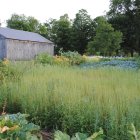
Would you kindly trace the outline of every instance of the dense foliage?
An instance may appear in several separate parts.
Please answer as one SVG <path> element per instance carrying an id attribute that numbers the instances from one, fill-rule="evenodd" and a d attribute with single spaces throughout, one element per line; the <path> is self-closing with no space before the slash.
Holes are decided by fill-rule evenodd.
<path id="1" fill-rule="evenodd" d="M 110 10 L 108 13 L 108 18 L 110 23 L 112 24 L 115 29 L 120 30 L 123 34 L 123 41 L 121 45 L 121 50 L 126 54 L 131 53 L 131 56 L 133 56 L 134 52 L 138 52 L 140 55 L 140 37 L 139 33 L 140 27 L 140 1 L 138 0 L 111 0 L 110 3 Z"/>
<path id="2" fill-rule="evenodd" d="M 33 17 L 29 16 L 29 17 L 24 16 L 26 15 L 21 15 L 13 14 L 10 19 L 7 20 L 7 27 L 14 29 L 22 30 L 24 31 L 35 32 L 40 34 L 46 37 L 47 35 L 47 29 L 45 25 L 40 23 L 38 20 Z"/>
<path id="3" fill-rule="evenodd" d="M 140 27 L 140 4 L 139 0 L 111 0 L 110 3 L 109 11 L 105 17 L 104 15 L 104 22 L 98 22 L 101 17 L 97 17 L 94 19 L 92 19 L 86 10 L 82 9 L 77 12 L 75 17 L 72 21 L 68 16 L 69 15 L 65 14 L 58 19 L 51 19 L 42 24 L 38 20 L 33 17 L 26 17 L 25 15 L 21 15 L 13 14 L 10 19 L 7 20 L 7 26 L 11 28 L 23 30 L 28 31 L 36 32 L 46 37 L 55 43 L 55 53 L 59 54 L 58 53 L 61 48 L 65 51 L 77 51 L 81 54 L 87 53 L 87 49 L 89 54 L 98 54 L 96 53 L 107 55 L 120 55 L 127 56 L 131 55 L 132 56 L 136 53 L 140 54 L 140 37 L 139 33 Z M 88 49 L 86 48 L 88 44 Z"/>
<path id="4" fill-rule="evenodd" d="M 77 52 L 73 52 L 69 51 L 67 52 L 59 51 L 60 55 L 59 56 L 55 55 L 57 56 L 52 56 L 47 53 L 43 53 L 36 56 L 36 58 L 35 62 L 43 64 L 58 65 L 63 65 L 61 66 L 68 65 L 66 66 L 71 65 L 78 65 L 84 62 L 85 62 L 85 60 L 83 56 L 82 56 Z"/>
<path id="5" fill-rule="evenodd" d="M 94 55 L 92 54 L 96 54 L 104 56 L 118 55 L 118 53 L 120 49 L 120 44 L 122 40 L 122 33 L 118 31 L 114 31 L 114 29 L 107 21 L 104 17 L 98 17 L 96 20 L 97 25 L 96 30 L 96 35 L 93 39 L 93 41 L 91 41 L 88 43 L 88 47 L 87 49 L 88 53 Z"/>
<path id="6" fill-rule="evenodd" d="M 55 53 L 58 53 L 61 48 L 63 48 L 64 51 L 72 50 L 71 39 L 71 22 L 67 14 L 66 14 L 62 16 L 61 16 L 59 20 L 51 20 L 46 22 L 45 25 L 47 26 L 48 30 L 48 37 L 56 44 Z"/>
<path id="7" fill-rule="evenodd" d="M 67 52 L 60 52 L 61 56 L 62 56 L 68 59 L 71 66 L 72 65 L 78 65 L 84 62 L 85 62 L 84 56 L 83 58 L 78 52 L 73 52 L 69 51 Z"/>
<path id="8" fill-rule="evenodd" d="M 96 27 L 94 20 L 93 20 L 85 9 L 81 9 L 76 15 L 76 17 L 73 22 L 72 29 L 72 42 L 71 40 L 74 50 L 80 52 L 78 53 L 82 54 L 86 52 L 86 47 L 88 43 L 88 42 L 92 40 L 94 35 L 95 35 L 95 25 Z"/>

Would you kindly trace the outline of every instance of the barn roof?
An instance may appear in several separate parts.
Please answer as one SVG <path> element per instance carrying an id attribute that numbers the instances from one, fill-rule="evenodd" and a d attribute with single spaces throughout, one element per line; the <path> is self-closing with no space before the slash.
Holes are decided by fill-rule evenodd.
<path id="1" fill-rule="evenodd" d="M 42 42 L 53 43 L 47 39 L 36 33 L 30 32 L 19 30 L 18 30 L 7 28 L 0 27 L 0 35 L 1 35 L 6 38 L 9 39 L 21 40 L 26 41 L 41 42 Z"/>

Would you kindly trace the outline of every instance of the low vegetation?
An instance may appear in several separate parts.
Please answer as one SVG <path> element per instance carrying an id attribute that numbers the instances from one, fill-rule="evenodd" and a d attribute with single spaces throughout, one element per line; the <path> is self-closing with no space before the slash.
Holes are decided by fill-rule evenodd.
<path id="1" fill-rule="evenodd" d="M 19 114 L 14 114 L 8 115 L 8 114 L 0 116 L 0 140 L 42 140 L 41 135 L 39 135 L 39 131 L 40 127 L 36 125 L 35 125 L 32 123 L 28 123 L 28 120 L 27 122 L 26 117 L 29 115 L 23 114 L 17 113 Z"/>
<path id="2" fill-rule="evenodd" d="M 69 138 L 71 137 L 67 134 L 63 133 L 60 131 L 56 131 L 54 134 L 54 140 L 103 140 L 103 131 L 101 128 L 99 132 L 96 132 L 89 137 L 88 138 L 87 134 L 79 133 L 79 132 L 72 136 L 72 138 Z"/>
<path id="3" fill-rule="evenodd" d="M 29 120 L 34 123 L 49 131 L 60 130 L 74 136 L 75 132 L 86 133 L 91 136 L 93 132 L 97 132 L 101 126 L 103 130 L 105 138 L 110 139 L 127 140 L 129 137 L 129 125 L 133 122 L 136 128 L 140 128 L 140 115 L 139 111 L 140 101 L 140 93 L 139 95 L 140 87 L 140 74 L 139 70 L 130 70 L 110 68 L 85 69 L 78 67 L 62 67 L 58 65 L 43 65 L 39 63 L 29 62 L 18 62 L 12 65 L 18 70 L 23 71 L 20 80 L 13 82 L 10 80 L 0 86 L 0 106 L 2 109 L 3 101 L 7 100 L 7 105 L 6 110 L 10 113 L 16 113 L 18 112 L 30 114 Z"/>
<path id="4" fill-rule="evenodd" d="M 2 60 L 4 61 L 0 61 L 0 84 L 2 84 L 9 80 L 15 81 L 19 80 L 21 76 L 21 72 L 19 71 L 12 65 L 10 63 L 7 59 Z"/>
<path id="5" fill-rule="evenodd" d="M 87 136 L 89 135 L 83 133 L 79 133 L 79 132 L 74 135 L 70 138 L 71 137 L 67 134 L 60 131 L 56 131 L 54 134 L 54 140 L 102 140 L 106 139 L 104 135 L 104 133 L 102 129 L 101 130 L 101 127 L 99 131 L 94 133 L 90 136 Z M 128 140 L 139 140 L 140 138 L 140 131 L 136 130 L 136 129 L 133 123 L 130 125 L 130 130 L 128 130 L 129 136 L 128 135 Z"/>
<path id="6" fill-rule="evenodd" d="M 69 51 L 67 52 L 63 52 L 61 51 L 59 56 L 55 55 L 57 56 L 52 56 L 46 53 L 43 53 L 36 56 L 36 60 L 34 60 L 38 63 L 45 64 L 56 65 L 67 66 L 74 65 L 78 65 L 84 62 L 85 62 L 85 58 L 77 52 L 73 52 Z"/>

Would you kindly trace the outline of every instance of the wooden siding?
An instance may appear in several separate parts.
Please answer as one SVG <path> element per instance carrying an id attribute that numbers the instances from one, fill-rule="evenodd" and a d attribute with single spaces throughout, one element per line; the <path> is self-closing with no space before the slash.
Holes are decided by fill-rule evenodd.
<path id="1" fill-rule="evenodd" d="M 44 43 L 36 42 L 26 41 L 14 40 L 10 39 L 6 39 L 6 43 L 7 57 L 10 60 L 30 60 L 34 58 L 37 54 L 46 52 L 52 55 L 54 54 L 54 45 L 52 44 Z"/>
<path id="2" fill-rule="evenodd" d="M 6 57 L 6 52 L 5 43 L 5 39 L 4 38 L 0 36 L 0 59 L 2 59 Z"/>

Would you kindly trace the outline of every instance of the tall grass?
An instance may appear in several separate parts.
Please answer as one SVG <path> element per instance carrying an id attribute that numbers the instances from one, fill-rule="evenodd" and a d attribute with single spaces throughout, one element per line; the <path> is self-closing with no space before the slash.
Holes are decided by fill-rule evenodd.
<path id="1" fill-rule="evenodd" d="M 128 134 L 127 130 L 129 126 L 129 124 L 134 123 L 136 128 L 140 128 L 140 71 L 125 70 L 111 69 L 102 69 L 102 68 L 94 70 L 88 69 L 82 69 L 74 67 L 61 67 L 55 66 L 28 65 L 19 64 L 15 66 L 24 69 L 23 78 L 18 82 L 10 82 L 0 87 L 0 105 L 2 109 L 2 101 L 7 100 L 7 112 L 19 112 L 26 113 L 30 114 L 30 119 L 34 122 L 49 130 L 56 129 L 68 132 L 70 134 L 80 131 L 81 132 L 85 132 L 90 134 L 95 131 L 102 127 L 107 138 L 112 140 L 113 139 L 124 140 L 128 138 Z"/>

